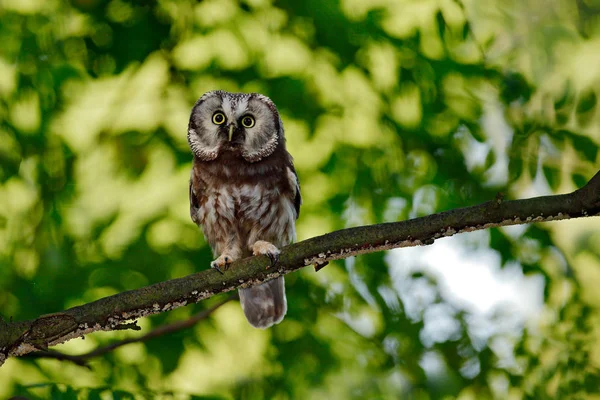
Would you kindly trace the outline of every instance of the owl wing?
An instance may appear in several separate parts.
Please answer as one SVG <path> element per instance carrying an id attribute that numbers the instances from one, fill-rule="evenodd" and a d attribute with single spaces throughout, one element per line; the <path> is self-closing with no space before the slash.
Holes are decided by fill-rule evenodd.
<path id="1" fill-rule="evenodd" d="M 302 200 L 300 191 L 300 187 L 297 175 L 293 165 L 288 166 L 288 175 L 289 183 L 292 189 L 294 206 L 296 213 L 296 220 L 299 216 L 300 210 L 301 203 L 302 205 Z"/>
<path id="2" fill-rule="evenodd" d="M 203 195 L 204 191 L 198 180 L 195 176 L 194 170 L 193 168 L 191 175 L 189 186 L 190 215 L 192 220 L 195 224 L 200 225 L 199 213 L 200 205 L 200 199 Z"/>

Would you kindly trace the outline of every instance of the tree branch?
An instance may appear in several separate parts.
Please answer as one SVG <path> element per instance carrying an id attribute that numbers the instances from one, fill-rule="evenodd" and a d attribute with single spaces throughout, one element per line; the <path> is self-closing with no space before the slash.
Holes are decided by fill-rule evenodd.
<path id="1" fill-rule="evenodd" d="M 215 311 L 223 305 L 232 300 L 238 299 L 238 294 L 236 293 L 206 309 L 201 311 L 185 320 L 161 326 L 139 337 L 126 339 L 104 346 L 99 347 L 89 352 L 78 355 L 71 355 L 51 350 L 34 352 L 27 355 L 33 358 L 49 358 L 70 361 L 83 367 L 90 368 L 87 363 L 89 359 L 105 354 L 125 345 L 140 342 L 144 342 L 163 335 L 172 333 L 189 328 L 201 321 L 207 318 Z"/>
<path id="2" fill-rule="evenodd" d="M 237 261 L 223 275 L 214 270 L 207 270 L 184 277 L 163 282 L 111 296 L 57 313 L 42 316 L 34 320 L 8 323 L 0 319 L 0 366 L 9 356 L 19 356 L 73 339 L 95 331 L 118 329 L 128 322 L 141 317 L 171 310 L 240 287 L 249 287 L 309 265 L 322 265 L 329 261 L 367 253 L 396 248 L 432 244 L 436 239 L 460 233 L 495 227 L 600 215 L 600 171 L 584 187 L 569 194 L 546 196 L 522 200 L 504 201 L 500 198 L 475 206 L 452 210 L 406 221 L 358 227 L 341 230 L 283 247 L 277 266 L 269 269 L 270 260 L 265 256 L 251 257 Z"/>

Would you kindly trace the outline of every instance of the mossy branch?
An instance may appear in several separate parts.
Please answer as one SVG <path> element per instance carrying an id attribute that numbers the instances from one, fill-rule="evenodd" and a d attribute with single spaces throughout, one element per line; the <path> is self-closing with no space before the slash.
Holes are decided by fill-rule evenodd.
<path id="1" fill-rule="evenodd" d="M 75 355 L 67 354 L 49 350 L 38 351 L 25 355 L 25 357 L 40 358 L 48 358 L 69 361 L 81 366 L 91 369 L 88 361 L 95 357 L 103 355 L 123 346 L 134 343 L 145 342 L 158 337 L 190 328 L 199 322 L 209 317 L 212 313 L 225 304 L 234 299 L 239 299 L 238 294 L 235 293 L 208 308 L 201 311 L 185 320 L 176 321 L 156 328 L 141 336 L 123 339 L 105 346 L 98 347 L 93 350 L 83 354 Z"/>
<path id="2" fill-rule="evenodd" d="M 237 261 L 222 275 L 214 270 L 207 270 L 184 277 L 163 282 L 111 296 L 57 313 L 42 316 L 34 320 L 19 322 L 8 322 L 0 320 L 0 366 L 11 356 L 19 356 L 38 350 L 45 350 L 49 347 L 95 331 L 139 328 L 130 322 L 138 318 L 171 310 L 240 287 L 252 286 L 309 265 L 322 266 L 329 261 L 367 253 L 396 248 L 432 244 L 437 239 L 461 233 L 493 227 L 551 221 L 600 215 L 600 171 L 584 187 L 568 194 L 538 197 L 524 200 L 505 201 L 500 197 L 492 201 L 470 207 L 456 209 L 406 221 L 365 226 L 341 230 L 283 247 L 277 267 L 266 269 L 270 262 L 266 256 L 252 257 Z"/>

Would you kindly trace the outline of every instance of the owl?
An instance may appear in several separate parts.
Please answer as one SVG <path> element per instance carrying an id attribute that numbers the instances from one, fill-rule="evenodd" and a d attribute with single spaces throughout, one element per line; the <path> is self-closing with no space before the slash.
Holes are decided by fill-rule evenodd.
<path id="1" fill-rule="evenodd" d="M 189 187 L 190 211 L 191 219 L 200 227 L 216 258 L 210 266 L 219 271 L 225 270 L 233 261 L 253 255 L 267 255 L 273 265 L 277 264 L 280 248 L 295 241 L 295 221 L 298 217 L 301 203 L 300 188 L 292 157 L 286 150 L 283 124 L 275 104 L 266 96 L 255 93 L 232 93 L 218 90 L 206 93 L 197 101 L 192 110 L 189 122 L 187 139 L 193 154 L 193 164 Z M 251 326 L 264 329 L 280 322 L 286 313 L 287 307 L 283 276 L 254 287 L 239 289 L 239 295 L 242 309 Z"/>

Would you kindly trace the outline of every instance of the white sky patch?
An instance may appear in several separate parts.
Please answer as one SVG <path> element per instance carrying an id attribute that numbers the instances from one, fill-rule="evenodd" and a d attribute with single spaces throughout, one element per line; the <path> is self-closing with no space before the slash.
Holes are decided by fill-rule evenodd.
<path id="1" fill-rule="evenodd" d="M 400 293 L 412 273 L 422 272 L 437 279 L 441 295 L 448 302 L 458 308 L 476 314 L 488 315 L 494 312 L 499 306 L 515 308 L 525 318 L 533 316 L 540 310 L 543 304 L 543 280 L 541 276 L 523 276 L 520 265 L 511 265 L 501 268 L 500 254 L 486 246 L 480 246 L 475 242 L 487 242 L 490 233 L 483 231 L 467 233 L 436 241 L 433 246 L 404 248 L 390 251 L 386 257 L 390 267 L 390 273 L 397 289 Z"/>
<path id="2" fill-rule="evenodd" d="M 505 119 L 504 114 L 504 106 L 494 97 L 488 96 L 482 99 L 483 103 L 483 112 L 480 123 L 482 131 L 484 132 L 486 139 L 484 142 L 477 141 L 467 127 L 463 125 L 459 126 L 455 134 L 458 145 L 463 154 L 466 168 L 470 172 L 480 168 L 484 167 L 489 153 L 493 152 L 495 159 L 494 164 L 486 170 L 484 176 L 486 186 L 504 186 L 508 181 L 508 168 L 509 162 L 508 151 L 512 142 L 514 133 L 512 129 Z"/>
<path id="3" fill-rule="evenodd" d="M 495 162 L 490 169 L 486 170 L 486 185 L 491 186 L 500 186 L 505 185 L 508 181 L 508 168 L 509 162 L 508 151 L 512 141 L 514 132 L 504 117 L 504 107 L 496 97 L 489 96 L 489 98 L 485 99 L 483 105 L 483 114 L 481 120 L 481 128 L 489 139 L 485 142 L 490 145 L 495 155 Z M 464 157 L 468 158 L 467 153 Z"/>
<path id="4" fill-rule="evenodd" d="M 424 320 L 424 328 L 421 333 L 421 341 L 427 348 L 438 342 L 454 339 L 459 332 L 459 326 L 455 316 L 458 310 L 466 310 L 469 335 L 477 351 L 489 344 L 490 338 L 501 336 L 519 338 L 526 323 L 534 320 L 541 312 L 544 302 L 544 281 L 541 275 L 523 275 L 521 266 L 515 263 L 501 268 L 501 259 L 498 253 L 488 247 L 489 231 L 467 233 L 436 241 L 434 245 L 423 247 L 415 247 L 392 250 L 386 256 L 393 285 L 404 306 L 407 316 L 412 320 Z M 512 353 L 505 349 L 498 355 L 505 365 L 513 364 Z M 413 273 L 423 273 L 423 277 L 414 278 Z M 439 296 L 444 301 L 439 303 Z"/>
<path id="5" fill-rule="evenodd" d="M 517 225 L 503 226 L 499 228 L 504 234 L 514 239 L 518 239 L 519 238 L 526 232 L 529 227 L 529 225 L 525 224 L 521 224 Z"/>
<path id="6" fill-rule="evenodd" d="M 371 294 L 367 285 L 365 281 L 361 279 L 360 275 L 356 273 L 355 268 L 355 257 L 349 257 L 344 260 L 347 272 L 351 283 L 360 295 L 370 306 L 375 307 L 377 305 L 376 301 Z"/>
<path id="7" fill-rule="evenodd" d="M 362 313 L 357 314 L 353 314 L 344 311 L 344 312 L 335 313 L 334 315 L 341 320 L 345 322 L 348 326 L 359 334 L 365 337 L 372 337 L 376 332 L 374 323 L 372 319 L 369 315 Z"/>
<path id="8" fill-rule="evenodd" d="M 550 157 L 558 151 L 547 136 L 548 135 L 543 135 L 540 139 L 540 147 L 538 153 L 536 172 L 536 174 L 531 184 L 527 186 L 524 190 L 520 191 L 520 197 L 526 198 L 550 195 L 554 193 L 553 192 L 543 172 L 543 165 L 544 159 L 549 153 Z"/>
<path id="9" fill-rule="evenodd" d="M 365 208 L 361 207 L 352 197 L 349 197 L 345 204 L 345 208 L 343 212 L 343 218 L 346 222 L 346 227 L 360 226 L 366 224 L 366 216 L 367 212 Z"/>
<path id="10" fill-rule="evenodd" d="M 489 151 L 491 150 L 491 145 L 486 142 L 480 142 L 476 140 L 465 126 L 461 124 L 456 133 L 456 137 L 462 139 L 462 144 L 461 148 L 462 149 L 466 167 L 469 172 L 484 165 Z"/>
<path id="11" fill-rule="evenodd" d="M 399 220 L 402 214 L 408 205 L 408 201 L 404 198 L 398 197 L 392 197 L 387 200 L 385 210 L 384 208 L 383 218 L 385 222 L 395 222 Z"/>
<path id="12" fill-rule="evenodd" d="M 428 378 L 433 380 L 437 377 L 443 377 L 446 371 L 446 367 L 444 359 L 438 353 L 434 352 L 425 352 L 418 364 L 426 371 Z"/>
<path id="13" fill-rule="evenodd" d="M 419 216 L 434 214 L 436 211 L 438 199 L 438 195 L 436 192 L 436 188 L 432 185 L 425 185 L 415 191 L 412 202 L 413 206 L 410 212 L 410 218 L 415 218 Z"/>
<path id="14" fill-rule="evenodd" d="M 425 325 L 423 329 L 420 333 L 420 339 L 425 347 L 430 347 L 437 342 L 444 342 L 449 339 L 455 340 L 460 338 L 460 326 L 459 321 L 455 318 L 456 310 L 446 303 L 438 303 L 427 308 L 424 313 L 423 318 Z"/>

